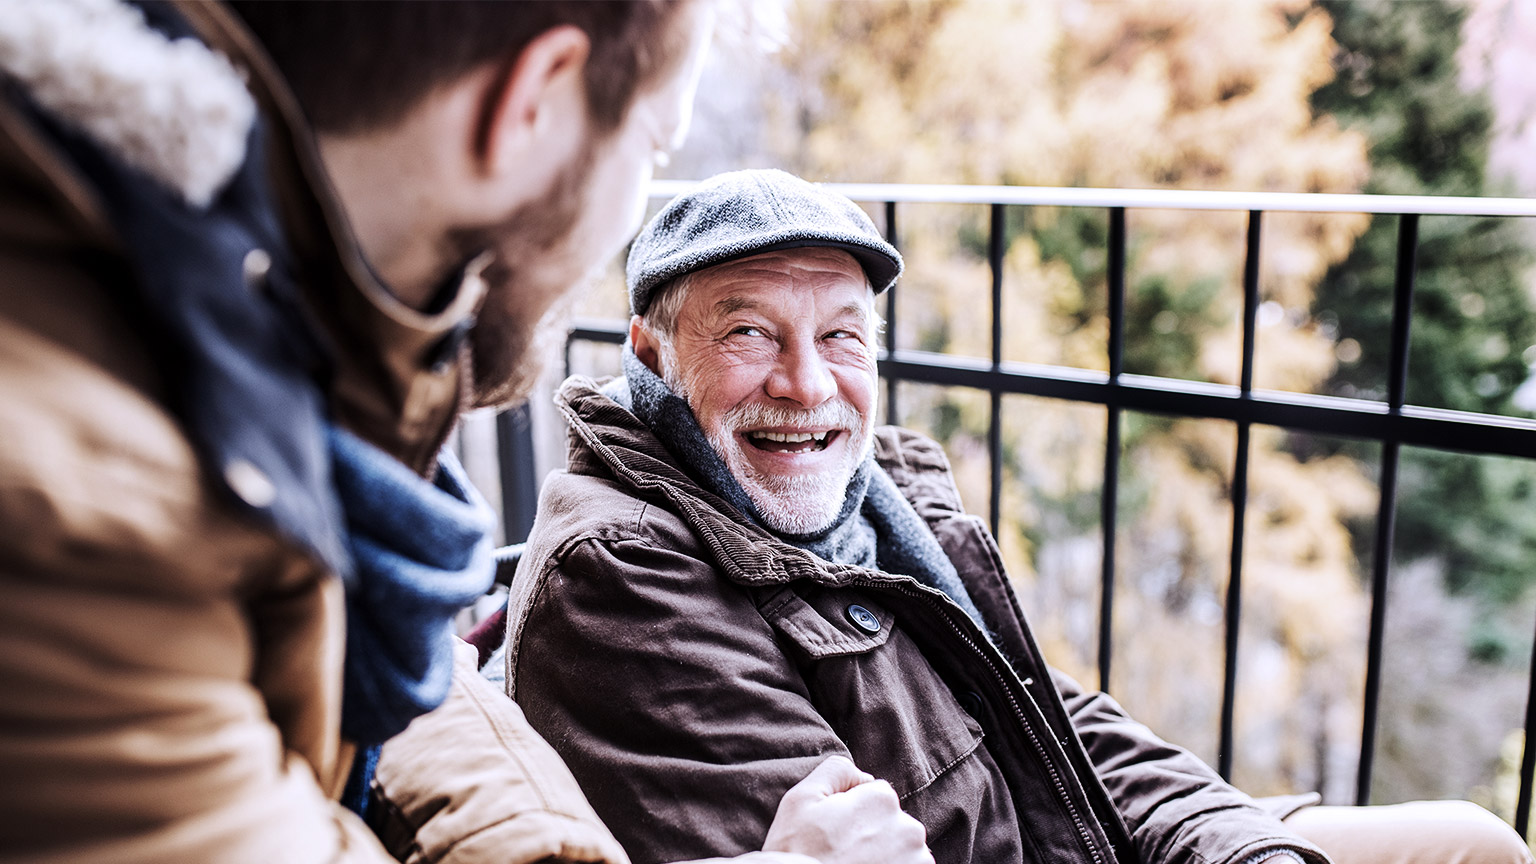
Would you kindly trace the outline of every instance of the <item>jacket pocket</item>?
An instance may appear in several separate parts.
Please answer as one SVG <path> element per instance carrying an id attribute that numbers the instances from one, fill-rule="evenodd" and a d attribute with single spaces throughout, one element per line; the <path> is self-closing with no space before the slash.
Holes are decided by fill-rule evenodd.
<path id="1" fill-rule="evenodd" d="M 782 587 L 758 603 L 761 613 L 780 635 L 797 662 L 812 704 L 844 743 L 858 767 L 890 783 L 903 799 L 925 788 L 979 748 L 983 730 L 964 709 L 890 611 L 870 594 L 848 588 Z"/>

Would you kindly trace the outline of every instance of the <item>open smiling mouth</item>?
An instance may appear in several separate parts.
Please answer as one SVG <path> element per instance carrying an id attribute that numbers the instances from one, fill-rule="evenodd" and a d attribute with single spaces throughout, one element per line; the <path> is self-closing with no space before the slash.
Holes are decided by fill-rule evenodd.
<path id="1" fill-rule="evenodd" d="M 840 434 L 840 430 L 827 430 L 820 432 L 788 432 L 750 431 L 743 434 L 746 439 L 753 447 L 767 452 L 798 453 L 821 452 Z"/>

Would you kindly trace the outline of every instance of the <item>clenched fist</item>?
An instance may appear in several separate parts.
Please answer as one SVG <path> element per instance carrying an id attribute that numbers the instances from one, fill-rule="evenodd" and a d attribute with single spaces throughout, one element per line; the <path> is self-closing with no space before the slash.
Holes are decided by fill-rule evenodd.
<path id="1" fill-rule="evenodd" d="M 841 756 L 830 756 L 783 796 L 766 838 L 763 851 L 795 852 L 815 858 L 826 864 L 932 864 L 933 858 L 926 845 L 925 829 L 917 820 L 902 811 L 893 787 L 858 769 L 852 762 Z"/>

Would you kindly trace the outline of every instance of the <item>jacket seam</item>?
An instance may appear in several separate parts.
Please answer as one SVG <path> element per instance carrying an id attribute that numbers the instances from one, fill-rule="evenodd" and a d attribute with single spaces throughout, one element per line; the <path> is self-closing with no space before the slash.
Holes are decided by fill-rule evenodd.
<path id="1" fill-rule="evenodd" d="M 527 622 L 532 616 L 532 611 L 546 594 L 553 573 L 563 568 L 570 557 L 578 547 L 585 543 L 606 541 L 615 531 L 606 529 L 599 532 L 578 535 L 570 538 L 555 548 L 532 574 L 533 583 L 525 593 L 521 611 L 515 617 L 511 614 L 516 611 L 509 606 L 508 632 L 504 642 L 507 649 L 507 672 L 505 687 L 507 696 L 515 701 L 517 686 L 517 666 Z M 509 602 L 516 600 L 519 593 L 515 578 Z"/>
<path id="2" fill-rule="evenodd" d="M 519 755 L 518 750 L 509 743 L 502 727 L 487 708 L 482 697 L 474 693 L 472 689 L 466 688 L 474 702 L 476 709 L 491 726 L 496 736 L 497 740 L 529 779 L 530 788 L 538 795 L 542 809 L 551 810 L 550 803 L 542 783 L 537 780 L 535 772 L 531 771 L 523 758 Z"/>
<path id="3" fill-rule="evenodd" d="M 766 605 L 759 607 L 759 613 L 766 621 L 769 617 L 777 614 L 792 603 L 795 598 L 792 590 L 786 585 L 777 587 L 766 601 Z M 772 621 L 768 622 L 771 626 Z"/>

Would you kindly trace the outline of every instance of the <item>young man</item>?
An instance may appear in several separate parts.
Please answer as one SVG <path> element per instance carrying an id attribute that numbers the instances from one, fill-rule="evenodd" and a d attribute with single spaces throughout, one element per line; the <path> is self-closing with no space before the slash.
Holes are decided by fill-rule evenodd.
<path id="1" fill-rule="evenodd" d="M 0 860 L 151 862 L 389 861 L 372 832 L 336 798 L 362 809 L 377 747 L 446 699 L 447 724 L 479 724 L 472 758 L 442 740 L 443 758 L 379 776 L 383 799 L 368 815 L 400 854 L 433 860 L 626 860 L 553 754 L 464 663 L 455 668 L 449 618 L 490 582 L 490 514 L 440 448 L 461 409 L 518 398 L 532 379 L 539 323 L 634 230 L 651 162 L 682 138 L 712 14 L 706 5 L 682 2 L 240 4 L 242 18 L 220 4 L 45 0 L 7 4 L 0 25 L 0 442 Z M 830 763 L 788 797 L 771 849 L 822 853 L 830 860 L 926 860 L 919 829 L 851 764 Z M 897 840 L 858 851 L 835 835 L 852 813 Z"/>
<path id="2" fill-rule="evenodd" d="M 633 317 L 622 378 L 604 384 L 571 378 L 558 397 L 572 430 L 568 472 L 549 479 L 508 606 L 506 687 L 560 754 L 637 863 L 755 848 L 768 829 L 778 795 L 820 758 L 839 753 L 892 784 L 905 809 L 923 823 L 937 861 L 1250 864 L 1391 862 L 1530 862 L 1522 841 L 1492 815 L 1463 802 L 1382 808 L 1301 808 L 1305 800 L 1256 801 L 1222 781 L 1208 766 L 1128 717 L 1114 701 L 1055 672 L 1041 657 L 984 522 L 964 512 L 945 456 L 935 443 L 907 430 L 874 427 L 878 394 L 875 295 L 896 283 L 902 260 L 852 202 L 778 171 L 743 171 L 718 176 L 674 200 L 640 233 L 627 261 Z"/>

